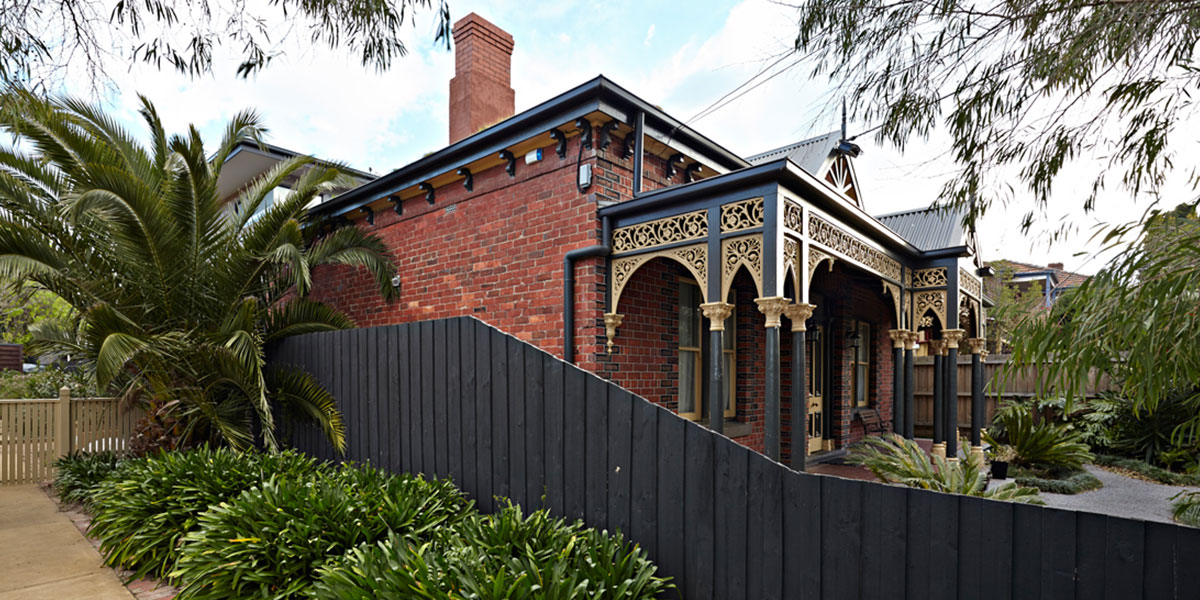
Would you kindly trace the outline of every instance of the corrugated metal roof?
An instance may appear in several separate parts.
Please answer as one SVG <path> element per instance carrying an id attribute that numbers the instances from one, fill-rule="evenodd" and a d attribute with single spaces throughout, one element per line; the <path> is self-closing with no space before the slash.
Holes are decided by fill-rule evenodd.
<path id="1" fill-rule="evenodd" d="M 962 225 L 964 209 L 944 208 L 934 209 L 930 207 L 876 216 L 875 218 L 904 239 L 923 251 L 962 246 L 967 244 L 967 237 Z"/>
<path id="2" fill-rule="evenodd" d="M 757 165 L 787 157 L 807 172 L 815 176 L 820 176 L 819 172 L 825 161 L 833 150 L 837 147 L 841 137 L 841 131 L 836 131 L 798 142 L 766 152 L 752 156 L 746 159 L 750 164 Z"/>

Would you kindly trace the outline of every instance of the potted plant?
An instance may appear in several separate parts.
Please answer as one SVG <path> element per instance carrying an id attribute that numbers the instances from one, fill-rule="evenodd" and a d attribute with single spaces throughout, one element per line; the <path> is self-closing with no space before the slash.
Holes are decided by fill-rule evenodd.
<path id="1" fill-rule="evenodd" d="M 994 479 L 1003 480 L 1007 478 L 1009 463 L 1016 458 L 1016 453 L 1012 446 L 1008 445 L 998 445 L 990 448 L 989 453 L 991 461 L 991 474 Z"/>

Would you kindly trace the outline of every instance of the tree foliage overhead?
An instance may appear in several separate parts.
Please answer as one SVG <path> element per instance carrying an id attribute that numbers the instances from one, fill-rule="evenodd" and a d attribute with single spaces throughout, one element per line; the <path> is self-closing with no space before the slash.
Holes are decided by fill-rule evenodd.
<path id="1" fill-rule="evenodd" d="M 76 313 L 64 327 L 48 320 L 33 328 L 35 347 L 85 358 L 99 389 L 114 388 L 149 406 L 151 415 L 168 423 L 183 444 L 219 439 L 241 448 L 253 442 L 251 422 L 258 419 L 266 445 L 275 447 L 275 409 L 280 408 L 317 422 L 338 449 L 344 445 L 344 429 L 331 396 L 306 372 L 267 366 L 263 347 L 280 337 L 352 327 L 346 315 L 307 297 L 313 268 L 322 264 L 346 264 L 369 270 L 385 298 L 395 296 L 390 281 L 395 269 L 380 238 L 348 226 L 320 238 L 307 224 L 307 203 L 342 180 L 337 168 L 302 156 L 282 161 L 231 198 L 221 198 L 217 183 L 225 160 L 240 143 L 259 140 L 262 129 L 254 112 L 236 114 L 210 158 L 196 129 L 168 137 L 153 105 L 143 97 L 141 114 L 147 124 L 149 145 L 143 145 L 106 113 L 73 99 L 46 99 L 14 90 L 0 96 L 0 130 L 18 143 L 0 149 L 0 278 L 23 279 L 64 299 Z M 272 197 L 272 191 L 286 182 L 293 192 L 284 200 Z"/>
<path id="2" fill-rule="evenodd" d="M 1194 112 L 1190 95 L 1200 81 L 1195 49 L 1200 32 L 1200 3 L 1190 0 L 1015 0 L 880 1 L 847 0 L 807 0 L 798 6 L 800 17 L 796 49 L 810 55 L 815 73 L 841 83 L 858 117 L 878 127 L 878 136 L 903 148 L 912 137 L 925 137 L 941 126 L 952 136 L 952 154 L 960 169 L 943 191 L 943 200 L 971 206 L 970 219 L 1009 194 L 1031 195 L 1036 203 L 1026 218 L 1026 228 L 1052 197 L 1085 190 L 1078 200 L 1090 211 L 1100 190 L 1116 185 L 1132 193 L 1157 191 L 1173 166 L 1175 137 L 1189 133 L 1175 130 L 1179 121 Z M 1079 158 L 1101 156 L 1100 162 L 1077 166 L 1085 172 L 1082 182 L 1072 163 Z M 1057 177 L 1071 167 L 1072 186 L 1056 185 Z M 1014 177 L 1024 189 L 1009 188 Z"/>
<path id="3" fill-rule="evenodd" d="M 284 43 L 290 39 L 331 48 L 345 47 L 358 54 L 363 65 L 386 70 L 395 58 L 405 56 L 407 48 L 400 35 L 402 27 L 413 22 L 417 11 L 431 9 L 435 12 L 436 39 L 449 44 L 449 10 L 446 0 L 276 0 L 254 3 L 214 0 L 119 0 L 112 5 L 91 0 L 0 0 L 0 84 L 15 84 L 31 88 L 62 78 L 69 63 L 81 63 L 92 81 L 104 78 L 106 64 L 115 57 L 130 63 L 145 62 L 160 68 L 167 66 L 192 77 L 211 72 L 215 50 L 223 45 L 241 54 L 237 74 L 246 77 L 258 72 L 283 52 Z"/>
<path id="4" fill-rule="evenodd" d="M 1110 373 L 1120 385 L 1119 395 L 1131 402 L 1135 413 L 1153 413 L 1180 402 L 1192 417 L 1181 422 L 1172 433 L 1177 443 L 1185 446 L 1200 438 L 1200 223 L 1194 203 L 1181 205 L 1172 211 L 1152 214 L 1141 229 L 1114 231 L 1108 242 L 1121 245 L 1119 233 L 1128 233 L 1133 239 L 1108 266 L 1056 302 L 1047 318 L 1025 320 L 1012 337 L 1013 349 L 1010 366 L 1040 365 L 1040 373 L 1048 388 L 1070 399 L 1080 397 L 1093 373 Z"/>

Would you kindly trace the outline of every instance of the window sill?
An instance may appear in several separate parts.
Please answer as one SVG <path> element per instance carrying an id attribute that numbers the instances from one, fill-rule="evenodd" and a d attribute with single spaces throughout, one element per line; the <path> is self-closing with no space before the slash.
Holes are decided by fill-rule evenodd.
<path id="1" fill-rule="evenodd" d="M 723 435 L 731 439 L 743 437 L 751 434 L 753 429 L 751 424 L 727 419 L 723 425 Z M 697 422 L 707 428 L 708 426 L 708 419 L 697 421 Z"/>

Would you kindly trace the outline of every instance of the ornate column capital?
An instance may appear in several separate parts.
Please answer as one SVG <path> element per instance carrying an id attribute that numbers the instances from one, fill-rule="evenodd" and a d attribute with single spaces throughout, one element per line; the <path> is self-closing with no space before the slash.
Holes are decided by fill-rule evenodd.
<path id="1" fill-rule="evenodd" d="M 734 308 L 733 304 L 721 302 L 715 302 L 701 304 L 700 308 L 704 316 L 710 320 L 710 331 L 724 331 L 724 325 L 725 321 L 732 313 Z"/>
<path id="2" fill-rule="evenodd" d="M 946 344 L 946 349 L 958 349 L 960 340 L 962 340 L 965 334 L 965 330 L 961 329 L 948 329 L 942 331 L 943 338 Z"/>
<path id="3" fill-rule="evenodd" d="M 781 324 L 780 318 L 789 303 L 789 299 L 778 296 L 773 297 L 756 298 L 755 301 L 759 309 L 766 317 L 765 328 L 779 328 Z"/>
<path id="4" fill-rule="evenodd" d="M 980 354 L 985 352 L 986 342 L 986 338 L 970 338 L 965 340 L 968 349 L 970 354 Z"/>
<path id="5" fill-rule="evenodd" d="M 907 346 L 909 332 L 903 329 L 892 329 L 887 332 L 893 343 L 893 349 L 903 349 Z"/>
<path id="6" fill-rule="evenodd" d="M 906 332 L 907 349 L 916 351 L 919 347 L 921 336 L 920 332 L 912 330 Z"/>
<path id="7" fill-rule="evenodd" d="M 623 315 L 615 313 L 607 313 L 603 315 L 605 325 L 607 340 L 607 352 L 610 354 L 614 346 L 614 339 L 617 332 L 617 328 L 623 323 Z"/>
<path id="8" fill-rule="evenodd" d="M 784 309 L 784 315 L 791 321 L 791 332 L 801 332 L 806 331 L 806 321 L 811 318 L 816 305 L 804 303 L 796 303 L 788 305 Z"/>
<path id="9" fill-rule="evenodd" d="M 945 340 L 939 339 L 931 340 L 928 342 L 931 355 L 943 355 L 945 348 Z"/>

